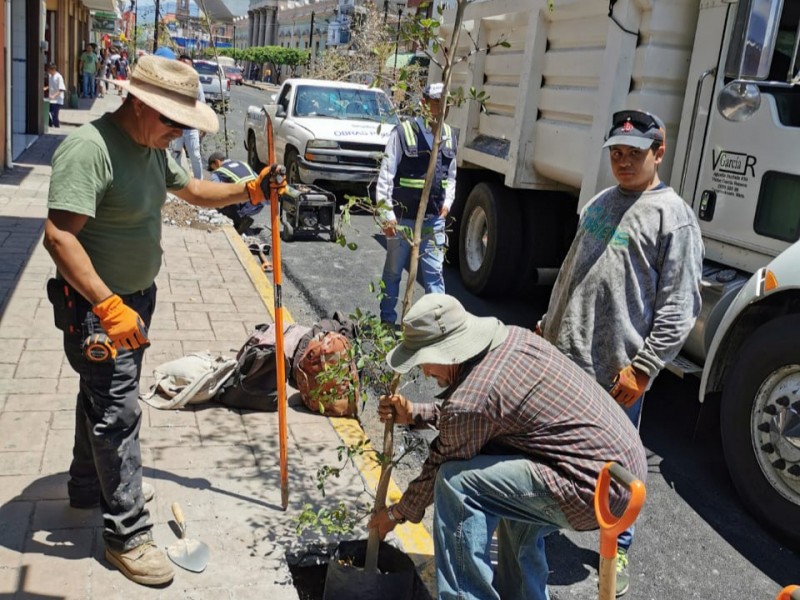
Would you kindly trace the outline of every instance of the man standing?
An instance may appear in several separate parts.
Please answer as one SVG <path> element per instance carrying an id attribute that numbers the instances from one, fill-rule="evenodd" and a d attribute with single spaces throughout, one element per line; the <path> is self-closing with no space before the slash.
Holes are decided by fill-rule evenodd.
<path id="1" fill-rule="evenodd" d="M 413 228 L 421 198 L 433 143 L 433 135 L 428 118 L 435 119 L 442 113 L 442 84 L 429 84 L 423 94 L 423 115 L 411 120 L 405 120 L 393 130 L 387 143 L 378 178 L 376 192 L 378 202 L 382 205 L 383 231 L 386 237 L 387 251 L 382 277 L 385 286 L 384 295 L 380 303 L 380 319 L 386 323 L 395 324 L 397 320 L 396 306 L 398 298 L 402 273 L 408 262 L 411 251 L 410 241 L 398 230 L 398 226 Z M 446 246 L 445 221 L 455 197 L 456 157 L 457 140 L 451 128 L 443 122 L 441 139 L 433 181 L 426 209 L 419 252 L 419 262 L 426 293 L 444 293 L 445 289 L 442 271 Z"/>
<path id="2" fill-rule="evenodd" d="M 701 307 L 700 285 L 704 250 L 700 230 L 691 208 L 669 187 L 660 181 L 657 171 L 665 153 L 666 131 L 662 120 L 646 111 L 620 111 L 613 115 L 613 124 L 604 147 L 610 149 L 611 168 L 618 185 L 601 192 L 589 202 L 582 212 L 576 236 L 562 266 L 552 293 L 547 313 L 537 326 L 537 331 L 586 371 L 617 400 L 635 426 L 639 426 L 644 393 L 661 369 L 677 355 L 692 327 Z M 617 577 L 617 596 L 623 595 L 629 589 L 628 552 L 634 535 L 632 528 L 618 538 Z"/>
<path id="3" fill-rule="evenodd" d="M 60 127 L 59 113 L 64 102 L 66 87 L 62 75 L 57 71 L 57 67 L 55 63 L 49 63 L 47 67 L 48 77 L 48 85 L 45 91 L 48 92 L 50 120 L 52 127 L 56 128 Z"/>
<path id="4" fill-rule="evenodd" d="M 548 569 L 543 538 L 558 529 L 589 530 L 597 529 L 593 500 L 597 476 L 607 461 L 615 461 L 644 482 L 647 472 L 646 455 L 635 429 L 604 390 L 560 352 L 529 330 L 506 326 L 493 317 L 478 318 L 468 313 L 455 298 L 442 293 L 423 296 L 404 316 L 404 340 L 386 356 L 391 369 L 404 374 L 416 365 L 446 389 L 442 405 L 413 403 L 398 394 L 380 399 L 379 416 L 385 422 L 394 416 L 395 424 L 432 425 L 439 429 L 420 474 L 408 487 L 399 502 L 375 514 L 370 522 L 382 538 L 401 521 L 419 522 L 432 501 L 435 507 L 433 529 L 438 590 L 440 600 L 516 599 L 547 600 Z M 621 515 L 628 496 L 615 485 L 611 497 L 611 510 Z M 495 531 L 498 539 L 498 563 L 494 573 L 489 550 Z"/>
<path id="5" fill-rule="evenodd" d="M 226 159 L 224 154 L 220 152 L 213 152 L 208 159 L 208 169 L 211 173 L 210 180 L 231 183 L 244 183 L 254 179 L 258 176 L 247 163 Z M 221 208 L 220 212 L 232 220 L 237 233 L 242 234 L 246 232 L 253 223 L 253 216 L 259 213 L 264 208 L 263 204 L 254 205 L 248 201 L 236 205 L 232 205 Z"/>
<path id="6" fill-rule="evenodd" d="M 185 129 L 182 135 L 173 142 L 171 147 L 175 160 L 180 163 L 182 151 L 185 147 L 187 157 L 190 163 L 193 176 L 197 179 L 202 179 L 202 164 L 200 142 L 200 132 L 196 129 Z M 178 60 L 183 63 L 193 68 L 193 60 L 189 55 L 181 54 Z M 198 91 L 197 100 L 205 104 L 205 98 L 202 86 L 198 83 Z M 199 75 L 196 75 L 199 82 Z"/>
<path id="7" fill-rule="evenodd" d="M 129 93 L 120 107 L 68 135 L 54 154 L 44 244 L 57 266 L 57 277 L 48 283 L 48 294 L 54 306 L 56 324 L 64 333 L 64 350 L 71 365 L 80 377 L 76 408 L 75 441 L 68 485 L 70 505 L 80 508 L 101 507 L 104 521 L 105 558 L 128 578 L 144 585 L 161 585 L 173 580 L 173 571 L 164 554 L 155 547 L 142 492 L 142 469 L 139 435 L 141 415 L 138 399 L 142 359 L 156 299 L 155 278 L 161 264 L 161 210 L 168 189 L 190 204 L 214 209 L 248 199 L 255 204 L 265 201 L 259 184 L 272 171 L 266 168 L 257 179 L 245 184 L 212 183 L 190 178 L 166 152 L 169 143 L 188 127 L 214 132 L 218 127 L 217 116 L 204 104 L 197 102 L 197 75 L 190 67 L 175 61 L 147 55 L 141 59 L 130 81 L 116 82 Z M 93 354 L 83 345 L 87 339 L 95 342 Z"/>
<path id="8" fill-rule="evenodd" d="M 94 79 L 99 67 L 99 61 L 95 51 L 96 46 L 93 42 L 85 45 L 84 51 L 81 55 L 80 60 L 82 76 L 82 98 L 93 98 L 95 93 L 94 84 Z"/>

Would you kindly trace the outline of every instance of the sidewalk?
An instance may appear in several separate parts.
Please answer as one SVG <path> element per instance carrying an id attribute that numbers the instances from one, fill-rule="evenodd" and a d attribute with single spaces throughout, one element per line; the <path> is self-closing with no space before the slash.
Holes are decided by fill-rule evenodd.
<path id="1" fill-rule="evenodd" d="M 82 109 L 61 111 L 62 128 L 40 138 L 0 180 L 0 342 L 4 347 L 0 355 L 0 598 L 105 599 L 124 598 L 297 599 L 286 556 L 302 554 L 312 541 L 329 541 L 306 535 L 298 540 L 294 520 L 305 503 L 322 505 L 314 474 L 321 465 L 336 465 L 340 435 L 360 435 L 352 420 L 330 420 L 307 411 L 291 396 L 288 414 L 289 506 L 285 513 L 280 506 L 277 413 L 244 413 L 209 404 L 178 411 L 159 411 L 144 404 L 141 436 L 146 479 L 154 485 L 157 496 L 149 506 L 155 540 L 162 549 L 177 539 L 169 506 L 179 500 L 187 520 L 189 536 L 205 541 L 211 547 L 211 559 L 204 573 L 193 574 L 176 567 L 174 584 L 161 590 L 133 584 L 104 561 L 101 512 L 71 509 L 67 503 L 66 482 L 71 455 L 77 378 L 66 362 L 44 286 L 56 269 L 41 243 L 52 154 L 59 142 L 77 126 L 117 107 L 120 98 L 113 94 L 94 101 L 81 100 Z M 163 226 L 164 263 L 157 281 L 159 297 L 150 334 L 152 346 L 145 356 L 142 390 L 149 388 L 154 366 L 194 351 L 233 354 L 256 324 L 270 321 L 271 287 L 240 238 L 230 229 L 211 231 Z M 351 468 L 327 485 L 328 501 L 338 503 L 363 488 L 362 475 Z M 430 543 L 417 529 L 409 528 L 411 542 L 399 541 L 418 563 L 430 566 Z M 350 539 L 367 535 L 363 529 Z"/>

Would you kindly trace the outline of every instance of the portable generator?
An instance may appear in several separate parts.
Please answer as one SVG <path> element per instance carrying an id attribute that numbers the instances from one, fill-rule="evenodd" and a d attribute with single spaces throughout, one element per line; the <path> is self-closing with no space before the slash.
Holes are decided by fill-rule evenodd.
<path id="1" fill-rule="evenodd" d="M 313 235 L 322 234 L 327 234 L 332 242 L 337 238 L 335 223 L 336 201 L 335 195 L 316 186 L 307 184 L 294 184 L 287 187 L 286 192 L 280 196 L 281 218 L 281 239 L 288 242 L 293 240 L 296 235 L 305 234 Z"/>

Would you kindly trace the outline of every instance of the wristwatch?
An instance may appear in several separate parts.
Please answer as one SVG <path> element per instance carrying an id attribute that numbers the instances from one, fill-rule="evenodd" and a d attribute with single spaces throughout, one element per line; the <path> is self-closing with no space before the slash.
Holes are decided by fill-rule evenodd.
<path id="1" fill-rule="evenodd" d="M 393 508 L 397 505 L 393 504 L 387 507 L 387 515 L 390 521 L 396 524 L 401 524 L 405 523 L 407 519 L 403 516 L 397 517 L 394 513 Z"/>

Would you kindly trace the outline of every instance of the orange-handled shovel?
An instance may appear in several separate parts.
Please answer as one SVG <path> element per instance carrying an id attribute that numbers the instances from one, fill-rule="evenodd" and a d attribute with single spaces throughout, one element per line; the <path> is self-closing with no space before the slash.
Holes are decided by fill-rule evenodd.
<path id="1" fill-rule="evenodd" d="M 607 462 L 602 469 L 598 478 L 594 498 L 594 508 L 600 531 L 599 596 L 599 600 L 614 600 L 616 593 L 616 567 L 617 537 L 634 523 L 645 501 L 646 493 L 644 484 L 627 470 L 615 462 Z M 630 499 L 622 515 L 618 518 L 611 512 L 609 504 L 609 491 L 611 478 L 628 489 L 630 493 Z"/>
<path id="2" fill-rule="evenodd" d="M 784 588 L 779 594 L 776 600 L 800 600 L 800 586 L 795 585 L 791 585 Z"/>
<path id="3" fill-rule="evenodd" d="M 274 294 L 274 315 L 276 339 L 276 367 L 278 402 L 279 434 L 279 451 L 281 500 L 283 511 L 288 508 L 288 472 L 287 449 L 288 440 L 287 427 L 287 412 L 286 381 L 284 351 L 284 324 L 282 302 L 282 273 L 280 239 L 279 200 L 280 192 L 286 188 L 285 167 L 276 164 L 271 122 L 268 119 L 265 127 L 268 147 L 268 160 L 272 170 L 270 177 L 262 182 L 262 190 L 270 202 L 272 242 L 272 259 Z"/>

